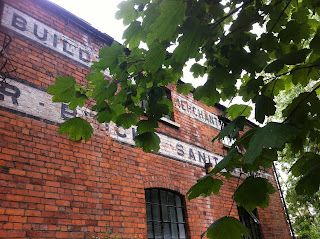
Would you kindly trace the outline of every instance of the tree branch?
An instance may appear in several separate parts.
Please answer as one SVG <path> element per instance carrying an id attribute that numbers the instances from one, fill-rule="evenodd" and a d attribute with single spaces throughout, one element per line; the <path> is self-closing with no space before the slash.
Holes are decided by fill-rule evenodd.
<path id="1" fill-rule="evenodd" d="M 286 72 L 279 75 L 274 76 L 277 77 L 277 78 L 281 76 L 286 75 L 290 73 L 298 70 L 311 68 L 316 67 L 320 67 L 320 64 L 318 64 L 314 65 L 304 66 L 299 68 L 295 68 L 291 70 Z"/>
<path id="2" fill-rule="evenodd" d="M 240 9 L 253 2 L 255 0 L 250 0 L 246 2 L 245 2 L 239 7 L 235 9 L 229 13 L 225 16 L 219 19 L 214 23 L 209 25 L 209 27 L 213 27 L 211 28 L 213 29 L 223 22 L 223 21 L 231 16 L 235 13 L 239 11 Z"/>

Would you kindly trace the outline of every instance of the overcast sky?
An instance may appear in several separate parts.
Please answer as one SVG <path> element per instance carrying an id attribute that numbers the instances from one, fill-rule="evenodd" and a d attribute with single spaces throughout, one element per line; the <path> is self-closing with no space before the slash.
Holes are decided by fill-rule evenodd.
<path id="1" fill-rule="evenodd" d="M 123 44 L 122 38 L 122 34 L 125 29 L 123 25 L 121 20 L 115 20 L 115 14 L 118 9 L 117 6 L 122 0 L 89 0 L 91 1 L 85 0 L 50 0 L 57 4 L 79 17 L 91 24 L 92 26 L 109 35 L 119 42 Z"/>

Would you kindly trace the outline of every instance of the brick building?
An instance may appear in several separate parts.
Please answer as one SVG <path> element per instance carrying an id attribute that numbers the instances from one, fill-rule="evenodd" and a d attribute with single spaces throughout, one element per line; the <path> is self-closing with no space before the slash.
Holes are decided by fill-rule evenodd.
<path id="1" fill-rule="evenodd" d="M 161 148 L 159 153 L 145 153 L 140 149 L 134 147 L 135 128 L 126 130 L 113 124 L 95 125 L 93 138 L 88 142 L 72 142 L 64 135 L 58 134 L 58 124 L 78 114 L 90 117 L 90 113 L 84 109 L 70 110 L 66 104 L 52 103 L 51 98 L 45 91 L 48 86 L 53 84 L 57 76 L 73 75 L 80 84 L 89 72 L 90 61 L 97 59 L 98 49 L 113 42 L 111 37 L 96 30 L 87 23 L 58 6 L 46 0 L 3 0 L 0 5 L 2 60 L 9 59 L 8 64 L 1 70 L 3 79 L 8 71 L 11 75 L 0 86 L 0 238 L 90 238 L 102 235 L 106 230 L 105 225 L 112 227 L 114 234 L 123 238 L 198 238 L 214 220 L 229 214 L 249 223 L 253 233 L 258 233 L 252 238 L 291 238 L 279 193 L 272 194 L 270 205 L 267 209 L 257 209 L 256 214 L 260 224 L 253 217 L 239 209 L 232 202 L 231 196 L 239 182 L 239 178 L 235 176 L 221 188 L 219 195 L 189 201 L 184 196 L 197 179 L 205 175 L 205 163 L 210 161 L 214 164 L 227 152 L 223 142 L 211 143 L 212 138 L 217 135 L 222 126 L 217 116 L 221 114 L 223 106 L 210 107 L 193 100 L 192 94 L 185 96 L 177 93 L 175 86 L 171 86 L 169 93 L 174 104 L 173 118 L 160 121 L 158 133 L 161 139 Z M 263 173 L 277 187 L 272 169 Z M 247 129 L 251 126 L 248 121 Z"/>

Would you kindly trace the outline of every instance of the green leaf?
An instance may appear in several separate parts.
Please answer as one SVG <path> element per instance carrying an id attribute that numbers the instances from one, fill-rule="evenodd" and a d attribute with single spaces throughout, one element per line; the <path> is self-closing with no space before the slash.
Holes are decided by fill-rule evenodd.
<path id="1" fill-rule="evenodd" d="M 132 0 L 128 0 L 126 1 L 122 1 L 118 6 L 119 10 L 116 12 L 115 16 L 117 20 L 123 19 L 123 24 L 126 25 L 130 24 L 133 21 L 138 17 L 138 14 L 135 8 L 134 7 L 134 1 Z"/>
<path id="2" fill-rule="evenodd" d="M 318 30 L 316 34 L 310 43 L 310 47 L 315 53 L 320 54 L 320 44 L 319 46 L 320 38 L 320 30 Z"/>
<path id="3" fill-rule="evenodd" d="M 111 73 L 112 75 L 112 73 L 118 65 L 119 61 L 118 58 L 121 57 L 125 57 L 124 47 L 119 44 L 118 42 L 114 41 L 111 46 L 107 46 L 100 49 L 99 53 L 99 57 L 101 58 L 98 62 L 94 62 L 92 66 L 91 67 L 92 70 L 103 71 L 109 68 Z"/>
<path id="4" fill-rule="evenodd" d="M 305 7 L 300 7 L 297 9 L 298 11 L 293 13 L 293 18 L 299 23 L 303 23 L 308 22 L 309 17 L 310 13 L 308 9 Z"/>
<path id="5" fill-rule="evenodd" d="M 106 99 L 109 99 L 113 97 L 117 90 L 117 86 L 118 87 L 116 82 L 111 82 L 111 84 L 108 80 L 104 80 L 104 79 L 94 83 L 96 83 L 96 85 L 94 89 L 92 95 L 97 104 L 103 103 Z"/>
<path id="6" fill-rule="evenodd" d="M 308 39 L 310 34 L 310 27 L 308 24 L 304 23 L 298 23 L 298 22 L 294 20 L 287 22 L 286 28 L 281 31 L 280 30 L 279 36 L 280 40 L 285 43 L 287 44 L 290 43 L 291 39 L 294 43 L 298 44 L 301 40 L 306 39 Z"/>
<path id="7" fill-rule="evenodd" d="M 278 72 L 283 68 L 285 64 L 288 65 L 297 65 L 295 64 L 303 63 L 306 59 L 306 57 L 310 54 L 311 50 L 309 49 L 301 49 L 303 50 L 295 51 L 291 52 L 283 56 L 279 59 L 271 63 L 265 68 L 265 72 Z"/>
<path id="8" fill-rule="evenodd" d="M 295 136 L 297 135 L 298 131 L 295 127 L 287 124 L 282 124 L 271 122 L 265 126 L 256 130 L 250 140 L 249 146 L 243 158 L 243 162 L 246 163 L 252 164 L 262 151 L 263 148 L 282 149 L 287 142 Z"/>
<path id="9" fill-rule="evenodd" d="M 86 142 L 90 140 L 91 136 L 93 133 L 93 129 L 90 123 L 83 119 L 78 117 L 76 117 L 68 120 L 61 124 L 59 131 L 60 134 L 69 134 L 69 138 L 73 141 L 77 141 L 83 138 Z"/>
<path id="10" fill-rule="evenodd" d="M 309 84 L 310 78 L 308 76 L 308 69 L 299 69 L 299 67 L 296 67 L 292 70 L 295 70 L 291 73 L 292 77 L 292 82 L 294 85 L 298 85 L 299 83 L 303 86 L 307 86 L 308 82 Z"/>
<path id="11" fill-rule="evenodd" d="M 320 155 L 317 154 L 312 152 L 307 152 L 309 153 L 306 153 L 297 160 L 293 165 L 290 170 L 294 176 L 298 177 L 299 176 L 304 175 L 312 168 L 318 165 L 320 165 Z"/>
<path id="12" fill-rule="evenodd" d="M 237 219 L 233 217 L 229 217 L 225 216 L 225 217 L 220 218 L 210 225 L 210 227 L 201 235 L 201 239 L 207 232 L 207 238 L 210 239 L 241 239 L 245 236 L 249 236 L 250 234 L 249 230 Z"/>
<path id="13" fill-rule="evenodd" d="M 229 150 L 227 155 L 216 165 L 210 173 L 211 174 L 216 174 L 220 172 L 224 169 L 227 169 L 228 171 L 232 171 L 237 167 L 239 167 L 239 163 L 240 155 L 238 154 L 238 150 L 235 148 L 233 148 Z"/>
<path id="14" fill-rule="evenodd" d="M 284 63 L 280 60 L 276 60 L 274 61 L 268 65 L 265 69 L 265 72 L 270 73 L 274 72 L 278 72 L 284 67 Z"/>
<path id="15" fill-rule="evenodd" d="M 319 115 L 320 113 L 320 101 L 315 92 L 310 93 L 306 92 L 302 93 L 297 97 L 284 109 L 283 114 L 284 117 L 288 117 L 287 118 L 291 124 L 292 123 L 300 127 L 306 122 L 308 121 L 308 116 L 310 112 L 312 116 L 313 115 L 315 114 Z"/>
<path id="16" fill-rule="evenodd" d="M 114 120 L 119 116 L 125 113 L 126 111 L 125 107 L 121 104 L 113 104 L 115 105 L 111 105 L 111 108 L 110 106 L 113 116 L 112 120 Z"/>
<path id="17" fill-rule="evenodd" d="M 175 61 L 183 63 L 185 63 L 191 56 L 194 57 L 198 51 L 200 46 L 201 46 L 203 38 L 207 36 L 206 35 L 207 31 L 205 31 L 203 26 L 199 20 L 195 17 L 189 17 L 184 23 L 181 30 L 183 35 L 179 38 L 179 44 L 175 49 L 173 53 L 173 57 Z"/>
<path id="18" fill-rule="evenodd" d="M 92 82 L 94 84 L 97 82 L 101 82 L 99 81 L 104 80 L 104 76 L 105 77 L 103 73 L 101 72 L 92 72 L 94 73 L 89 73 L 86 77 L 87 80 Z"/>
<path id="19" fill-rule="evenodd" d="M 140 120 L 137 124 L 138 127 L 137 130 L 138 133 L 141 134 L 148 132 L 155 132 L 155 129 L 159 127 L 158 124 L 159 123 L 155 120 L 150 119 L 146 120 Z"/>
<path id="20" fill-rule="evenodd" d="M 264 148 L 258 158 L 251 164 L 246 164 L 243 169 L 246 172 L 258 171 L 260 168 L 260 166 L 264 168 L 271 168 L 273 164 L 273 162 L 278 160 L 278 157 L 277 150 L 270 149 Z"/>
<path id="21" fill-rule="evenodd" d="M 274 194 L 275 190 L 271 183 L 269 183 L 267 179 L 258 177 L 256 178 L 252 176 L 246 178 L 244 182 L 238 187 L 233 196 L 234 199 L 237 204 L 238 205 L 244 207 L 247 211 L 251 212 L 252 211 L 258 206 L 262 208 L 266 208 L 268 206 L 270 199 L 269 194 Z"/>
<path id="22" fill-rule="evenodd" d="M 143 149 L 143 151 L 148 153 L 152 151 L 157 152 L 158 152 L 160 148 L 159 143 L 160 145 L 160 139 L 158 135 L 156 133 L 152 132 L 145 132 L 147 133 L 143 133 L 135 137 L 134 141 L 135 141 L 137 147 L 139 147 Z"/>
<path id="23" fill-rule="evenodd" d="M 257 79 L 253 78 L 250 79 L 242 84 L 239 91 L 239 94 L 243 96 L 243 100 L 247 102 L 255 97 L 257 93 L 264 84 L 263 77 L 258 77 Z M 245 79 L 245 76 L 244 77 Z"/>
<path id="24" fill-rule="evenodd" d="M 96 116 L 99 122 L 100 123 L 104 123 L 102 122 L 109 123 L 110 121 L 117 122 L 119 116 L 126 113 L 126 110 L 123 105 L 119 104 L 112 105 L 108 104 L 105 102 L 98 106 L 100 107 L 96 107 L 92 109 L 99 111 L 98 112 Z M 122 124 L 120 124 L 126 116 L 122 116 L 120 117 L 119 126 Z M 125 123 L 126 126 L 129 123 Z M 130 119 L 133 120 L 133 118 Z M 133 116 L 128 116 L 131 117 Z"/>
<path id="25" fill-rule="evenodd" d="M 182 0 L 163 0 L 160 6 L 160 15 L 156 19 L 153 24 L 151 28 L 151 32 L 148 38 L 148 46 L 156 40 L 162 41 L 169 40 L 177 29 L 177 28 L 183 21 L 185 14 L 187 6 L 186 2 Z"/>
<path id="26" fill-rule="evenodd" d="M 70 109 L 75 109 L 77 106 L 82 107 L 86 101 L 88 99 L 86 95 L 82 94 L 78 91 L 76 89 L 76 82 L 74 77 L 57 77 L 56 80 L 55 85 L 52 85 L 47 88 L 47 92 L 52 95 L 53 95 L 53 99 L 52 97 L 53 102 L 59 102 L 70 103 L 69 106 Z"/>
<path id="27" fill-rule="evenodd" d="M 144 34 L 142 29 L 141 24 L 139 21 L 133 21 L 124 32 L 123 35 L 123 39 L 127 39 L 126 40 L 124 43 L 125 45 L 129 45 L 129 49 L 131 50 L 138 47 L 140 43 L 140 42 L 143 38 Z"/>
<path id="28" fill-rule="evenodd" d="M 288 65 L 295 65 L 301 63 L 303 63 L 306 59 L 306 57 L 310 54 L 311 50 L 309 49 L 300 49 L 302 50 L 295 51 L 285 55 L 279 59 L 285 64 Z"/>
<path id="29" fill-rule="evenodd" d="M 124 88 L 122 89 L 118 92 L 117 92 L 115 96 L 113 97 L 112 102 L 114 105 L 118 105 L 119 108 L 120 106 L 124 108 L 124 104 L 127 100 L 127 95 L 125 90 Z"/>
<path id="30" fill-rule="evenodd" d="M 199 76 L 203 77 L 205 72 L 205 67 L 197 63 L 195 63 L 191 66 L 190 71 L 191 72 L 193 72 L 193 76 L 194 78 L 198 78 Z"/>
<path id="31" fill-rule="evenodd" d="M 127 129 L 131 127 L 132 125 L 136 125 L 137 123 L 137 116 L 133 113 L 126 113 L 119 115 L 117 118 L 116 123 L 118 126 L 122 126 Z"/>
<path id="32" fill-rule="evenodd" d="M 266 116 L 274 115 L 276 110 L 275 103 L 272 99 L 264 95 L 259 95 L 257 98 L 255 108 L 255 117 L 258 122 L 262 124 L 264 121 Z"/>
<path id="33" fill-rule="evenodd" d="M 296 191 L 298 195 L 307 195 L 311 196 L 319 190 L 320 182 L 320 164 L 317 164 L 317 165 L 310 169 L 307 174 L 304 175 L 298 182 L 296 187 Z"/>
<path id="34" fill-rule="evenodd" d="M 243 105 L 235 104 L 227 108 L 227 114 L 230 119 L 234 119 L 240 116 L 242 116 L 249 117 L 251 113 L 252 109 L 252 107 L 247 105 Z"/>
<path id="35" fill-rule="evenodd" d="M 194 89 L 191 83 L 183 83 L 185 84 L 181 84 L 177 85 L 177 92 L 181 94 L 187 95 Z"/>
<path id="36" fill-rule="evenodd" d="M 234 120 L 232 121 L 223 128 L 219 133 L 212 141 L 213 142 L 217 139 L 222 139 L 227 136 L 237 136 L 239 131 L 243 131 L 244 126 L 246 122 L 246 118 L 243 116 L 239 116 Z"/>
<path id="37" fill-rule="evenodd" d="M 214 178 L 210 175 L 207 175 L 198 180 L 196 184 L 192 186 L 186 194 L 189 200 L 199 197 L 200 195 L 203 197 L 207 197 L 211 195 L 213 193 L 217 195 L 219 192 L 220 188 L 223 183 L 220 179 L 216 179 Z"/>
<path id="38" fill-rule="evenodd" d="M 277 7 L 275 7 L 271 5 L 269 5 L 269 7 L 268 11 L 270 19 L 267 23 L 267 32 L 271 32 L 272 28 L 273 28 L 273 32 L 280 32 L 278 31 L 282 30 L 282 26 L 286 24 L 288 16 L 287 16 L 286 12 L 282 12 L 285 7 L 285 3 L 284 2 L 280 2 L 280 4 L 277 4 Z M 267 7 L 266 5 L 265 7 Z"/>
<path id="39" fill-rule="evenodd" d="M 248 149 L 250 145 L 250 142 L 254 134 L 260 129 L 259 127 L 255 127 L 255 128 L 249 130 L 244 133 L 241 138 L 236 141 L 235 143 L 236 145 L 240 145 L 246 149 Z"/>
<path id="40" fill-rule="evenodd" d="M 263 51 L 259 51 L 255 53 L 251 53 L 251 60 L 252 60 L 250 65 L 248 66 L 252 66 L 249 68 L 252 68 L 250 72 L 260 72 L 265 67 L 267 63 L 270 59 L 269 55 L 265 52 Z"/>
<path id="41" fill-rule="evenodd" d="M 164 61 L 166 55 L 166 51 L 162 45 L 158 42 L 154 42 L 156 43 L 152 44 L 147 54 L 144 66 L 144 68 L 152 73 L 156 72 L 159 68 L 161 68 Z"/>
<path id="42" fill-rule="evenodd" d="M 112 119 L 113 117 L 112 112 L 109 106 L 108 108 L 104 108 L 99 111 L 96 116 L 99 123 L 109 123 Z"/>
<path id="43" fill-rule="evenodd" d="M 219 102 L 220 98 L 220 94 L 217 90 L 217 86 L 215 80 L 211 79 L 210 79 L 202 86 L 200 86 L 196 88 L 194 94 L 194 98 L 197 100 L 201 100 L 206 104 L 209 106 L 213 106 L 214 104 Z"/>

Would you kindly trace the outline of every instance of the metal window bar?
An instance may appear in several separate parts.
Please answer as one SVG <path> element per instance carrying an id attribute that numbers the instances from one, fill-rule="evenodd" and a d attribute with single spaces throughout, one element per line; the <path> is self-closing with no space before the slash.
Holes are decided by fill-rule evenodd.
<path id="1" fill-rule="evenodd" d="M 243 237 L 246 239 L 263 239 L 261 231 L 260 222 L 255 220 L 258 220 L 257 213 L 257 209 L 256 209 L 251 213 L 255 216 L 253 217 L 243 208 L 238 206 L 238 212 L 240 221 L 248 228 L 250 232 L 250 236 L 248 237 Z"/>

